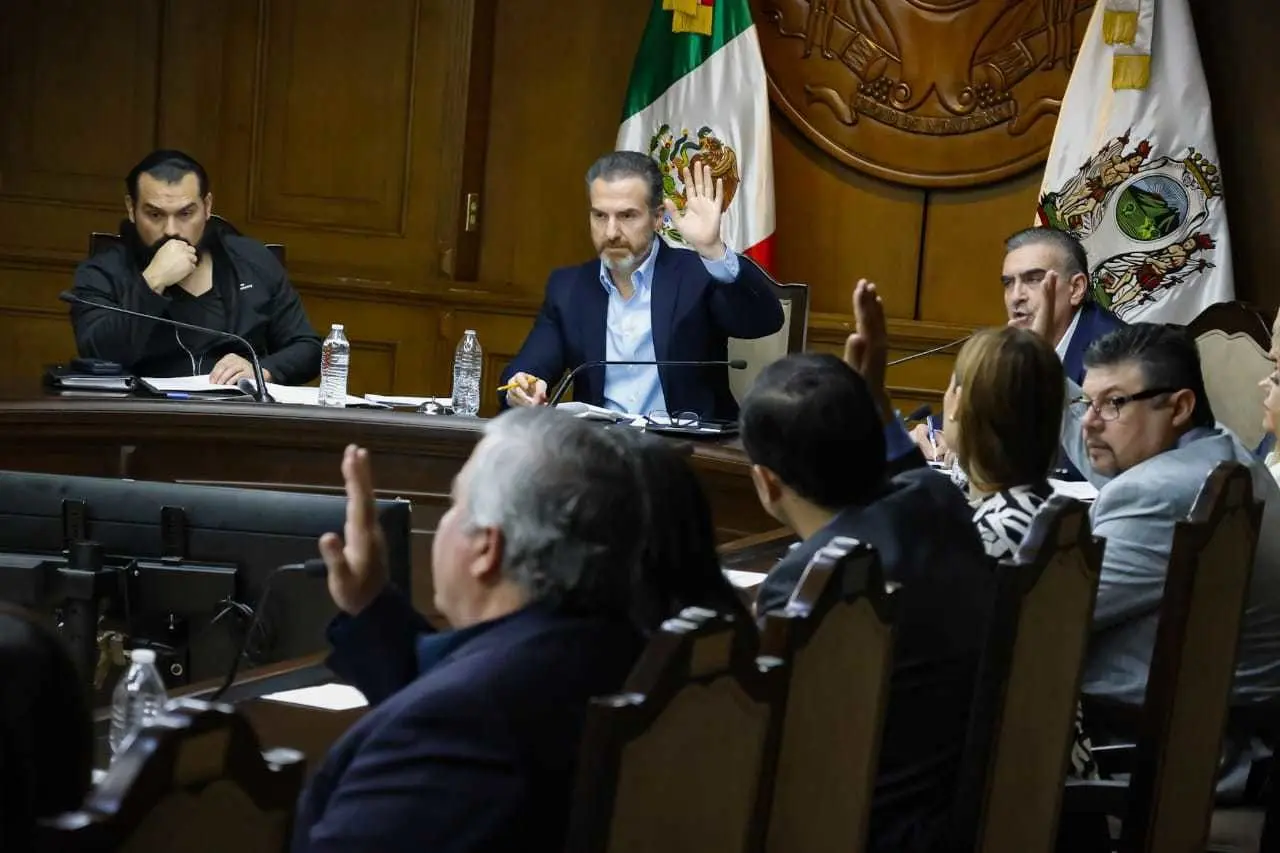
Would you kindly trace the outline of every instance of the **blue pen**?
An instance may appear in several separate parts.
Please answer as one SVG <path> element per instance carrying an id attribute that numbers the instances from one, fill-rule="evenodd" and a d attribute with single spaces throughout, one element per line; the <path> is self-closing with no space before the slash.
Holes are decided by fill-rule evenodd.
<path id="1" fill-rule="evenodd" d="M 191 395 L 187 393 L 177 392 L 167 392 L 164 396 L 168 399 L 190 399 Z"/>
<path id="2" fill-rule="evenodd" d="M 928 437 L 933 450 L 934 461 L 938 461 L 938 451 L 936 439 L 936 428 L 935 428 L 931 418 L 926 421 L 928 432 Z"/>

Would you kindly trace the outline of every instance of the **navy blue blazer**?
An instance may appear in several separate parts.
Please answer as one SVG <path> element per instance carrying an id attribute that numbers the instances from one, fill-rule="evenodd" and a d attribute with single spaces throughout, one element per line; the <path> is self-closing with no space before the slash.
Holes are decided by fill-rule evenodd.
<path id="1" fill-rule="evenodd" d="M 972 519 L 972 507 L 950 479 L 924 466 L 923 456 L 915 450 L 890 465 L 895 475 L 876 499 L 866 505 L 849 507 L 792 551 L 771 570 L 758 593 L 757 613 L 785 606 L 811 558 L 835 536 L 852 536 L 877 550 L 886 580 L 900 583 L 892 672 L 866 846 L 873 853 L 934 853 L 945 836 L 956 789 L 978 665 L 985 640 L 993 590 L 993 571 Z"/>
<path id="2" fill-rule="evenodd" d="M 1078 385 L 1082 383 L 1085 371 L 1084 364 L 1084 355 L 1093 342 L 1125 326 L 1125 322 L 1091 300 L 1083 303 L 1079 310 L 1079 318 L 1063 359 L 1064 373 Z M 1064 451 L 1060 451 L 1052 476 L 1056 478 L 1071 481 L 1081 481 L 1086 479 L 1070 460 Z"/>
<path id="3" fill-rule="evenodd" d="M 1083 382 L 1084 372 L 1084 355 L 1089 346 L 1095 341 L 1125 326 L 1125 322 L 1110 312 L 1091 301 L 1086 301 L 1081 305 L 1075 330 L 1063 359 L 1064 373 L 1078 385 Z"/>
<path id="4" fill-rule="evenodd" d="M 765 275 L 750 261 L 740 256 L 738 278 L 725 284 L 711 277 L 696 252 L 671 247 L 659 239 L 650 310 L 656 360 L 726 360 L 728 338 L 754 339 L 772 334 L 783 326 L 783 310 Z M 550 391 L 568 369 L 605 358 L 608 295 L 601 283 L 599 259 L 578 266 L 556 269 L 549 278 L 542 308 L 521 349 L 503 373 L 499 384 L 504 384 L 518 371 L 546 380 Z M 659 367 L 659 375 L 668 411 L 693 411 L 704 417 L 729 420 L 737 417 L 738 407 L 729 387 L 728 368 Z M 574 379 L 574 400 L 603 406 L 605 370 L 603 366 L 586 369 Z M 506 407 L 506 394 L 499 394 L 501 407 Z"/>
<path id="5" fill-rule="evenodd" d="M 292 847 L 293 853 L 496 853 L 563 848 L 576 758 L 589 698 L 619 690 L 644 643 L 629 623 L 563 614 L 537 603 L 501 619 L 460 631 L 428 635 L 431 629 L 400 593 L 388 592 L 354 618 L 340 616 L 329 631 L 334 648 L 329 667 L 363 691 L 373 707 L 335 745 L 299 800 Z"/>

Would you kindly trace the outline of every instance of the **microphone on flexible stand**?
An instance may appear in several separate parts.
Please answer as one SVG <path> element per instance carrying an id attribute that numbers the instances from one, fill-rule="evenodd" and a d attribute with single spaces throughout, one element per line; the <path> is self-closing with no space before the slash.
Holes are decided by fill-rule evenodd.
<path id="1" fill-rule="evenodd" d="M 207 699 L 211 702 L 216 702 L 234 682 L 241 661 L 248 647 L 248 643 L 261 620 L 274 582 L 279 575 L 287 573 L 300 573 L 312 577 L 322 578 L 326 576 L 327 568 L 322 558 L 313 558 L 301 563 L 285 564 L 274 569 L 267 578 L 262 594 L 257 603 L 238 648 L 223 682 Z"/>
<path id="2" fill-rule="evenodd" d="M 85 299 L 70 291 L 64 291 L 57 297 L 62 301 L 110 311 L 133 317 L 157 322 L 178 328 L 224 337 L 240 343 L 248 353 L 253 367 L 256 387 L 247 389 L 248 379 L 241 380 L 236 386 L 258 402 L 276 402 L 269 393 L 262 369 L 256 352 L 246 339 L 233 333 L 178 321 L 129 309 L 106 303 Z"/>
<path id="3" fill-rule="evenodd" d="M 966 342 L 972 337 L 972 333 L 963 337 L 937 347 L 905 356 L 888 362 L 886 366 L 894 366 L 927 356 L 948 350 Z"/>
<path id="4" fill-rule="evenodd" d="M 714 367 L 723 366 L 737 370 L 745 369 L 748 361 L 741 359 L 723 360 L 602 360 L 585 362 L 572 369 L 569 373 L 556 387 L 548 402 L 548 406 L 555 406 L 559 401 L 577 375 L 588 368 L 606 366 L 646 366 L 669 367 Z"/>

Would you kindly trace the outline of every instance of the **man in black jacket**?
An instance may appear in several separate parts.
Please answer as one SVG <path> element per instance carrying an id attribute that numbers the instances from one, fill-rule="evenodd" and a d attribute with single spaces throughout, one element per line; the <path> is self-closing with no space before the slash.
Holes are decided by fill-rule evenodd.
<path id="1" fill-rule="evenodd" d="M 75 272 L 74 293 L 82 299 L 240 335 L 255 348 L 267 380 L 281 384 L 304 384 L 319 374 L 321 344 L 283 267 L 263 244 L 242 236 L 220 219 L 211 219 L 212 199 L 206 173 L 198 162 L 179 151 L 159 150 L 145 157 L 126 177 L 127 221 L 121 223 L 122 243 L 87 260 Z M 71 314 L 79 355 L 121 363 L 129 372 L 142 376 L 208 375 L 211 383 L 234 385 L 242 378 L 253 378 L 252 364 L 240 344 L 223 336 L 190 331 L 81 304 L 72 304 Z"/>
<path id="2" fill-rule="evenodd" d="M 831 355 L 808 353 L 789 356 L 764 368 L 741 406 L 741 436 L 761 505 L 804 540 L 769 573 L 756 602 L 759 615 L 785 605 L 813 555 L 835 536 L 854 537 L 876 548 L 887 580 L 901 584 L 892 674 L 869 830 L 868 850 L 901 853 L 929 853 L 943 849 L 988 614 L 992 575 L 963 493 L 946 477 L 923 466 L 923 460 L 907 440 L 908 459 L 894 451 L 895 463 L 886 463 L 885 412 L 892 416 L 883 388 L 883 333 L 867 333 L 867 309 L 879 310 L 873 287 L 861 282 L 855 298 L 867 301 L 858 312 L 859 333 L 851 339 L 846 363 Z"/>

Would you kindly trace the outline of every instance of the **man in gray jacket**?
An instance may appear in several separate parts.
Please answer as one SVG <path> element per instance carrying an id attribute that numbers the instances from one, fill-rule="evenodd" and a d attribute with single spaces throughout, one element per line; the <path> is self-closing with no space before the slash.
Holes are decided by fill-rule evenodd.
<path id="1" fill-rule="evenodd" d="M 1143 700 L 1175 524 L 1187 517 L 1209 473 L 1222 461 L 1237 461 L 1251 470 L 1255 498 L 1265 501 L 1264 517 L 1240 639 L 1232 701 L 1239 703 L 1280 695 L 1280 489 L 1265 467 L 1230 431 L 1217 425 L 1204 390 L 1196 344 L 1183 329 L 1139 322 L 1096 341 L 1086 355 L 1083 389 L 1071 383 L 1063 433 L 1064 448 L 1075 463 L 1100 490 L 1092 509 L 1093 532 L 1107 541 L 1094 618 L 1094 635 L 1083 683 L 1084 691 L 1138 704 Z"/>
<path id="2" fill-rule="evenodd" d="M 1255 498 L 1266 504 L 1241 631 L 1231 701 L 1236 705 L 1280 696 L 1280 489 L 1263 464 L 1225 427 L 1216 422 L 1206 394 L 1196 342 L 1181 328 L 1139 322 L 1096 340 L 1086 353 L 1083 387 L 1067 380 L 1068 407 L 1063 422 L 1062 443 L 1067 456 L 1100 491 L 1090 511 L 1094 534 L 1106 540 L 1091 642 L 1082 683 L 1083 692 L 1135 704 L 1144 700 L 1175 525 L 1188 515 L 1208 475 L 1220 462 L 1235 461 L 1250 469 Z M 1227 738 L 1218 795 L 1230 799 L 1243 792 L 1252 756 L 1248 739 Z M 1042 334 L 1052 327 L 1052 316 L 1037 316 L 1034 329 Z M 1048 294 L 1057 284 L 1055 276 L 1045 277 Z"/>

